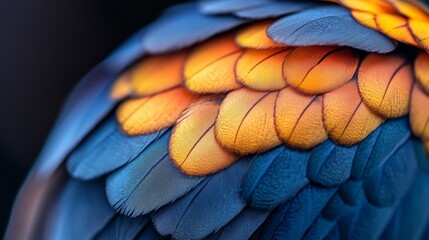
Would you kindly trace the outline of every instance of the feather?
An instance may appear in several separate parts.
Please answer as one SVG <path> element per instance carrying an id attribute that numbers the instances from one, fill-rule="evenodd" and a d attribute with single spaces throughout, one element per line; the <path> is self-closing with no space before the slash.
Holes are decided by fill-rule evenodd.
<path id="1" fill-rule="evenodd" d="M 420 84 L 415 83 L 413 87 L 411 101 L 410 110 L 409 114 L 411 127 L 415 135 L 425 140 L 429 140 L 429 111 L 425 111 L 422 109 L 429 109 L 429 94 L 426 94 L 423 90 L 419 85 Z"/>
<path id="2" fill-rule="evenodd" d="M 280 43 L 276 43 L 269 38 L 266 33 L 267 28 L 273 23 L 273 20 L 266 20 L 264 21 L 260 21 L 252 24 L 244 28 L 236 33 L 235 42 L 240 46 L 244 48 L 259 49 L 268 49 L 280 47 L 285 47 L 285 45 Z"/>
<path id="3" fill-rule="evenodd" d="M 201 239 L 218 230 L 230 221 L 242 211 L 245 205 L 239 194 L 240 185 L 242 178 L 247 171 L 250 162 L 242 159 L 228 168 L 222 171 L 210 176 L 184 197 L 170 205 L 163 208 L 155 212 L 152 217 L 155 227 L 161 235 L 171 235 L 176 239 Z"/>
<path id="4" fill-rule="evenodd" d="M 186 88 L 193 92 L 206 94 L 207 93 L 212 93 L 227 92 L 239 88 L 240 84 L 235 81 L 235 77 L 234 68 L 239 57 L 242 51 L 240 48 L 234 41 L 233 35 L 228 34 L 222 36 L 213 38 L 202 44 L 192 49 L 188 58 L 187 59 L 183 72 L 184 78 L 184 84 Z"/>
<path id="5" fill-rule="evenodd" d="M 38 158 L 37 166 L 39 175 L 46 176 L 52 173 L 61 163 L 65 159 L 67 155 L 94 127 L 116 104 L 116 100 L 110 98 L 110 88 L 112 83 L 120 72 L 139 57 L 140 57 L 146 52 L 141 43 L 141 36 L 145 30 L 141 30 L 127 41 L 115 51 L 112 55 L 86 75 L 71 93 L 61 112 L 59 117 L 41 153 Z"/>
<path id="6" fill-rule="evenodd" d="M 356 152 L 357 146 L 347 147 L 339 146 L 332 142 L 333 141 L 328 140 L 314 149 L 309 159 L 308 165 L 307 176 L 309 180 L 315 183 L 322 185 L 326 187 L 335 187 L 340 185 L 346 181 L 349 178 L 352 166 L 354 156 Z"/>
<path id="7" fill-rule="evenodd" d="M 252 8 L 267 4 L 269 2 L 266 0 L 213 0 L 205 0 L 199 2 L 199 9 L 202 13 L 207 14 L 224 14 L 231 13 L 235 11 L 240 11 L 240 10 Z"/>
<path id="8" fill-rule="evenodd" d="M 189 175 L 199 176 L 212 174 L 221 170 L 227 167 L 238 159 L 238 157 L 225 149 L 215 140 L 214 127 L 220 104 L 221 99 L 214 97 L 212 98 L 208 97 L 190 106 L 177 122 L 170 139 L 169 152 L 171 158 L 176 166 L 183 172 Z"/>
<path id="9" fill-rule="evenodd" d="M 91 239 L 108 224 L 114 216 L 115 213 L 108 203 L 105 196 L 104 189 L 104 181 L 100 180 L 88 182 L 83 182 L 73 179 L 69 179 L 59 196 L 59 199 L 53 207 L 53 218 L 48 222 L 55 223 L 49 226 L 51 234 L 48 239 L 62 239 L 66 240 L 83 239 Z"/>
<path id="10" fill-rule="evenodd" d="M 122 240 L 132 239 L 136 237 L 138 233 L 150 223 L 150 218 L 147 216 L 136 218 L 129 218 L 129 217 L 117 214 L 103 230 L 98 233 L 95 239 L 105 240 L 109 239 L 114 240 L 119 239 L 117 240 L 124 239 Z"/>
<path id="11" fill-rule="evenodd" d="M 263 5 L 255 6 L 251 8 L 247 9 L 236 10 L 235 15 L 244 18 L 255 19 L 259 19 L 272 18 L 293 13 L 298 12 L 305 9 L 309 9 L 319 5 L 318 3 L 299 1 L 286 1 L 280 2 L 274 1 L 270 1 Z"/>
<path id="12" fill-rule="evenodd" d="M 262 239 L 300 239 L 304 236 L 306 229 L 308 229 L 330 199 L 337 190 L 337 188 L 320 188 L 310 184 L 301 190 L 292 200 L 281 205 L 268 219 L 262 233 Z"/>
<path id="13" fill-rule="evenodd" d="M 364 179 L 362 186 L 366 197 L 370 203 L 378 207 L 392 207 L 399 197 L 410 184 L 416 175 L 417 169 L 417 161 L 410 140 L 409 142 L 401 147 L 382 165 L 374 171 L 371 175 Z"/>
<path id="14" fill-rule="evenodd" d="M 95 129 L 93 133 L 80 144 L 71 154 L 67 162 L 67 169 L 73 177 L 80 179 L 86 180 L 95 178 L 112 171 L 131 161 L 151 143 L 157 139 L 163 132 L 159 132 L 143 136 L 133 137 L 128 136 L 121 132 L 113 116 L 111 117 Z"/>
<path id="15" fill-rule="evenodd" d="M 188 51 L 180 51 L 178 52 L 170 53 L 161 55 L 151 56 L 141 61 L 125 73 L 130 82 L 133 92 L 138 96 L 147 96 L 166 91 L 179 86 L 182 81 L 182 72 L 185 61 L 188 55 Z"/>
<path id="16" fill-rule="evenodd" d="M 420 46 L 426 50 L 427 52 L 429 49 L 429 34 L 427 30 L 429 27 L 428 20 L 422 21 L 423 20 L 413 19 L 409 19 L 408 21 L 408 25 L 407 25 L 412 33 L 413 37 L 416 39 Z M 426 16 L 428 16 L 426 12 Z"/>
<path id="17" fill-rule="evenodd" d="M 284 146 L 280 146 L 265 153 L 257 155 L 254 159 L 248 172 L 244 178 L 241 189 L 241 195 L 248 202 L 250 206 L 265 209 L 271 209 L 288 200 L 295 196 L 297 192 L 307 184 L 306 171 L 309 153 L 303 152 L 290 149 Z"/>
<path id="18" fill-rule="evenodd" d="M 318 96 L 314 96 L 304 95 L 298 92 L 293 87 L 287 87 L 278 93 L 275 105 L 275 114 L 274 112 L 276 130 L 280 139 L 289 146 L 301 149 L 309 149 L 317 145 L 326 140 L 328 136 L 323 124 L 322 101 L 322 97 Z"/>
<path id="19" fill-rule="evenodd" d="M 215 135 L 217 140 L 230 151 L 243 155 L 259 152 L 263 152 L 281 144 L 277 136 L 276 130 L 274 124 L 274 108 L 277 92 L 258 92 L 242 88 L 228 94 L 222 103 L 219 112 L 217 120 L 215 124 Z"/>
<path id="20" fill-rule="evenodd" d="M 323 102 L 324 126 L 332 140 L 333 140 L 337 143 L 344 145 L 352 145 L 361 142 L 382 123 L 384 119 L 370 110 L 363 102 L 359 93 L 356 81 L 352 80 L 343 86 L 335 90 L 324 95 Z"/>
<path id="21" fill-rule="evenodd" d="M 407 195 L 401 200 L 401 204 L 395 212 L 395 214 L 384 232 L 382 239 L 424 239 L 423 236 L 426 227 L 429 222 L 429 208 L 426 206 L 429 201 L 429 190 L 426 185 L 429 181 L 429 177 L 428 173 L 420 173 L 411 187 L 408 191 Z"/>
<path id="22" fill-rule="evenodd" d="M 179 172 L 179 170 L 173 166 L 171 160 L 168 156 L 168 140 L 170 136 L 170 130 L 151 144 L 143 152 L 138 155 L 136 159 L 121 169 L 117 170 L 107 178 L 106 185 L 107 196 L 110 203 L 115 209 L 126 215 L 133 217 L 149 213 L 165 205 L 174 201 L 188 192 L 202 181 L 203 178 L 190 177 Z"/>
<path id="23" fill-rule="evenodd" d="M 169 9 L 157 20 L 149 26 L 142 40 L 143 45 L 150 53 L 157 53 L 170 51 L 189 46 L 197 42 L 203 41 L 216 34 L 228 30 L 244 23 L 244 20 L 230 16 L 210 16 L 199 13 L 194 3 L 182 4 Z"/>
<path id="24" fill-rule="evenodd" d="M 360 94 L 365 104 L 375 112 L 386 118 L 395 118 L 403 116 L 408 113 L 409 110 L 411 90 L 414 79 L 412 72 L 411 65 L 405 58 L 398 55 L 390 54 L 379 54 L 373 53 L 367 55 L 362 62 L 359 68 L 358 75 L 358 85 Z"/>
<path id="25" fill-rule="evenodd" d="M 352 236 L 357 239 L 379 239 L 398 205 L 410 187 L 417 173 L 417 161 L 411 141 L 401 147 L 381 166 L 374 173 L 363 179 L 362 190 L 357 198 L 358 204 L 347 214 L 339 220 L 339 225 L 343 238 L 349 238 Z"/>
<path id="26" fill-rule="evenodd" d="M 119 122 L 122 131 L 131 136 L 149 134 L 170 127 L 174 124 L 181 114 L 192 102 L 199 97 L 190 93 L 180 86 L 167 91 L 150 96 L 127 100 L 119 106 L 116 113 L 118 122 Z"/>
<path id="27" fill-rule="evenodd" d="M 153 226 L 152 223 L 150 223 L 143 229 L 135 239 L 138 240 L 157 240 L 170 239 L 166 237 L 162 237 L 156 230 Z"/>
<path id="28" fill-rule="evenodd" d="M 351 207 L 344 202 L 341 197 L 337 192 L 329 201 L 317 218 L 311 226 L 306 232 L 304 239 L 324 239 L 337 225 L 337 220 L 345 214 Z"/>
<path id="29" fill-rule="evenodd" d="M 425 91 L 428 96 L 429 94 L 429 74 L 427 66 L 429 66 L 429 54 L 425 52 L 421 52 L 417 57 L 414 62 L 414 73 L 416 78 L 420 85 Z"/>
<path id="30" fill-rule="evenodd" d="M 238 82 L 251 89 L 268 91 L 279 90 L 287 86 L 287 84 L 282 75 L 282 67 L 285 57 L 289 55 L 292 50 L 283 48 L 277 48 L 273 49 L 268 49 L 264 50 L 254 49 L 248 49 L 241 55 L 236 65 L 236 73 Z"/>
<path id="31" fill-rule="evenodd" d="M 307 94 L 313 95 L 325 93 L 337 89 L 352 79 L 357 69 L 359 62 L 359 58 L 351 48 L 337 47 L 311 46 L 313 47 L 300 47 L 293 50 L 285 59 L 283 65 L 283 75 L 285 80 L 300 91 Z M 336 71 L 332 71 L 335 67 Z"/>
<path id="32" fill-rule="evenodd" d="M 365 27 L 356 22 L 351 16 L 347 9 L 337 6 L 327 6 L 325 7 L 313 8 L 299 13 L 284 17 L 273 24 L 268 30 L 268 34 L 274 41 L 283 43 L 287 45 L 294 46 L 321 45 L 334 45 L 347 46 L 363 50 L 369 52 L 377 52 L 386 53 L 394 50 L 396 46 L 390 39 L 374 30 Z"/>
<path id="33" fill-rule="evenodd" d="M 217 232 L 207 238 L 207 240 L 219 240 L 240 239 L 249 239 L 254 234 L 267 218 L 270 212 L 268 211 L 258 210 L 251 208 L 247 207 L 230 222 L 225 226 Z"/>
<path id="34" fill-rule="evenodd" d="M 409 138 L 411 133 L 409 128 L 408 119 L 406 118 L 401 118 L 399 119 L 391 120 L 387 121 L 378 128 L 370 135 L 359 144 L 353 163 L 351 178 L 357 180 L 369 175 L 373 172 L 396 152 L 398 148 L 404 144 Z"/>

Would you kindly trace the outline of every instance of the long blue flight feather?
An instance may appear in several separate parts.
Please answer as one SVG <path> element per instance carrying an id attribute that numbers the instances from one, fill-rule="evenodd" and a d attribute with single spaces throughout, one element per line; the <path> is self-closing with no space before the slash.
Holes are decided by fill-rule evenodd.
<path id="1" fill-rule="evenodd" d="M 106 183 L 106 189 L 108 200 L 115 209 L 129 216 L 134 217 L 146 214 L 174 201 L 188 192 L 202 181 L 204 177 L 194 177 L 188 176 L 182 173 L 173 165 L 171 160 L 168 155 L 168 141 L 172 131 L 168 131 L 152 143 L 132 162 L 108 176 Z"/>
<path id="2" fill-rule="evenodd" d="M 67 162 L 67 168 L 71 175 L 76 178 L 86 180 L 95 178 L 110 172 L 124 165 L 132 160 L 151 143 L 159 137 L 164 132 L 162 131 L 147 135 L 134 137 L 125 135 L 119 128 L 118 124 L 113 116 L 112 116 L 95 129 L 93 133 L 78 146 L 71 154 Z"/>

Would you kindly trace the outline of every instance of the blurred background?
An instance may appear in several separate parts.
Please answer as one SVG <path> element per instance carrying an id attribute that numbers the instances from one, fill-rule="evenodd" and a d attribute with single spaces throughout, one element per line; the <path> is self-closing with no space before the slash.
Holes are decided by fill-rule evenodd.
<path id="1" fill-rule="evenodd" d="M 178 0 L 149 1 L 139 0 L 58 0 L 0 0 L 0 6 L 0 180 L 0 237 L 3 236 L 14 198 L 27 173 L 34 162 L 46 138 L 67 95 L 80 78 L 94 66 L 108 55 L 111 51 L 136 30 L 155 19 L 166 7 L 182 1 Z"/>

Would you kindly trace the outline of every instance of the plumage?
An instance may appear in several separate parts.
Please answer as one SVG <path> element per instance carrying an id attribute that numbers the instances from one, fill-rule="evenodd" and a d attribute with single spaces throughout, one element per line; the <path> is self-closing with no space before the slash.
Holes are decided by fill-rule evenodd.
<path id="1" fill-rule="evenodd" d="M 172 126 L 182 113 L 192 102 L 199 97 L 190 93 L 181 87 L 177 87 L 170 90 L 151 96 L 136 98 L 125 101 L 117 110 L 116 115 L 122 131 L 123 131 L 129 135 L 143 135 L 152 133 Z"/>
<path id="2" fill-rule="evenodd" d="M 252 19 L 262 19 L 276 17 L 297 12 L 312 7 L 317 6 L 317 3 L 312 2 L 298 1 L 267 1 L 267 4 L 252 7 L 252 8 L 235 11 L 235 15 L 240 17 Z"/>
<path id="3" fill-rule="evenodd" d="M 312 95 L 320 94 L 332 91 L 340 87 L 352 79 L 358 66 L 359 62 L 358 56 L 350 49 L 338 47 L 301 47 L 293 50 L 285 59 L 283 63 L 283 75 L 287 83 L 304 93 Z M 336 71 L 332 71 L 334 64 L 336 67 Z"/>
<path id="4" fill-rule="evenodd" d="M 309 185 L 304 188 L 290 201 L 285 203 L 276 211 L 273 214 L 267 222 L 262 234 L 262 239 L 299 239 L 303 237 L 307 228 L 308 228 L 317 217 L 320 212 L 335 192 L 337 188 L 321 188 L 311 185 Z"/>
<path id="5" fill-rule="evenodd" d="M 357 81 L 358 83 L 359 91 L 365 104 L 375 112 L 385 117 L 390 118 L 400 117 L 404 115 L 408 112 L 410 100 L 410 94 L 413 81 L 411 66 L 404 57 L 390 54 L 384 55 L 374 53 L 366 56 L 359 68 Z"/>
<path id="6" fill-rule="evenodd" d="M 249 165 L 249 161 L 239 161 L 228 168 L 207 178 L 191 192 L 176 202 L 159 210 L 152 215 L 152 219 L 157 230 L 163 235 L 168 234 L 177 239 L 199 239 L 205 237 L 221 228 L 241 212 L 245 206 L 245 202 L 240 197 L 239 191 L 241 180 L 247 170 Z M 222 194 L 217 193 L 222 192 Z"/>
<path id="7" fill-rule="evenodd" d="M 280 146 L 275 149 L 262 154 L 256 155 L 253 159 L 248 172 L 244 177 L 241 190 L 241 194 L 251 206 L 264 209 L 271 209 L 288 200 L 294 197 L 300 189 L 302 189 L 308 182 L 306 176 L 306 172 L 309 154 L 305 152 L 295 151 L 284 146 Z"/>
<path id="8" fill-rule="evenodd" d="M 199 6 L 202 13 L 211 14 L 223 14 L 250 8 L 250 9 L 267 3 L 267 0 L 250 0 L 244 1 L 216 0 L 204 0 L 199 3 Z"/>
<path id="9" fill-rule="evenodd" d="M 277 92 L 258 92 L 243 88 L 227 95 L 223 101 L 220 108 L 218 117 L 215 126 L 215 135 L 217 140 L 226 148 L 236 153 L 243 154 L 248 154 L 266 151 L 280 144 L 280 141 L 277 136 L 274 124 L 274 107 Z"/>
<path id="10" fill-rule="evenodd" d="M 51 206 L 54 210 L 49 219 L 50 222 L 55 223 L 55 225 L 47 226 L 48 230 L 44 238 L 53 239 L 91 239 L 109 223 L 115 214 L 114 210 L 108 205 L 103 189 L 104 182 L 102 180 L 98 180 L 89 182 L 84 182 L 74 179 L 70 179 L 63 187 L 62 191 L 59 195 L 55 205 Z"/>
<path id="11" fill-rule="evenodd" d="M 107 179 L 106 184 L 106 193 L 110 204 L 117 210 L 126 215 L 134 217 L 149 213 L 161 207 L 174 201 L 184 195 L 201 182 L 203 178 L 190 177 L 181 173 L 173 166 L 171 161 L 168 156 L 168 140 L 171 133 L 168 131 L 137 156 L 137 158 L 129 164 L 110 175 Z"/>
<path id="12" fill-rule="evenodd" d="M 193 92 L 200 93 L 212 93 L 227 92 L 239 88 L 240 86 L 235 80 L 234 71 L 234 67 L 242 51 L 235 43 L 232 35 L 224 35 L 226 36 L 216 37 L 194 48 L 187 59 L 183 70 L 184 80 L 184 84 L 186 88 Z"/>
<path id="13" fill-rule="evenodd" d="M 336 142 L 345 145 L 353 145 L 363 140 L 381 124 L 384 120 L 384 119 L 370 110 L 363 102 L 358 91 L 357 82 L 353 80 L 341 87 L 324 95 L 323 102 L 324 124 L 329 136 Z"/>
<path id="14" fill-rule="evenodd" d="M 237 80 L 246 87 L 256 90 L 265 90 L 270 91 L 275 90 L 279 90 L 287 86 L 287 84 L 282 75 L 282 68 L 284 59 L 291 53 L 292 49 L 277 48 L 273 49 L 268 49 L 264 50 L 254 49 L 248 49 L 242 54 L 237 62 L 236 67 Z M 264 82 L 260 80 L 264 78 Z"/>
<path id="15" fill-rule="evenodd" d="M 274 116 L 275 118 L 275 124 L 278 136 L 285 144 L 302 149 L 309 149 L 317 145 L 326 140 L 328 136 L 323 124 L 322 97 L 318 96 L 310 96 L 301 94 L 292 87 L 288 87 L 279 92 L 276 99 Z"/>
<path id="16" fill-rule="evenodd" d="M 95 178 L 113 171 L 131 161 L 142 151 L 149 145 L 163 134 L 163 131 L 143 136 L 130 137 L 126 135 L 119 129 L 114 117 L 110 117 L 96 129 L 92 135 L 85 139 L 83 143 L 71 153 L 67 162 L 67 169 L 73 176 L 79 179 L 86 180 Z"/>
<path id="17" fill-rule="evenodd" d="M 371 52 L 379 52 L 383 53 L 393 51 L 396 47 L 393 42 L 381 34 L 368 28 L 364 27 L 359 24 L 352 18 L 347 10 L 343 8 L 335 6 L 326 6 L 324 7 L 314 8 L 291 15 L 282 18 L 276 22 L 268 29 L 267 33 L 274 41 L 283 43 L 287 45 L 294 46 L 325 45 L 334 45 L 347 46 Z"/>
<path id="18" fill-rule="evenodd" d="M 316 147 L 311 154 L 309 160 L 308 165 L 307 176 L 309 180 L 313 182 L 321 185 L 327 187 L 335 187 L 339 186 L 343 183 L 350 177 L 353 160 L 357 150 L 357 146 L 347 147 L 338 146 L 329 139 L 322 144 Z"/>
<path id="19" fill-rule="evenodd" d="M 210 16 L 200 13 L 194 3 L 189 3 L 176 6 L 167 11 L 157 20 L 148 27 L 143 37 L 142 45 L 151 53 L 157 53 L 170 51 L 189 46 L 197 42 L 200 42 L 209 38 L 218 33 L 223 32 L 240 25 L 244 23 L 244 20 L 230 16 Z M 174 21 L 170 21 L 173 17 Z"/>
<path id="20" fill-rule="evenodd" d="M 208 237 L 208 239 L 224 240 L 233 239 L 250 239 L 254 233 L 263 223 L 267 218 L 270 212 L 263 210 L 259 210 L 247 207 L 225 226 L 221 229 L 215 233 Z"/>
<path id="21" fill-rule="evenodd" d="M 138 235 L 140 231 L 150 225 L 150 218 L 147 216 L 135 218 L 130 218 L 126 216 L 117 214 L 114 218 L 112 218 L 102 231 L 101 231 L 93 238 L 101 240 L 108 239 L 114 240 L 119 239 L 127 240 L 125 239 L 134 239 Z"/>
<path id="22" fill-rule="evenodd" d="M 378 128 L 364 140 L 359 144 L 353 163 L 351 175 L 352 179 L 361 179 L 371 174 L 390 157 L 409 139 L 411 133 L 409 128 L 408 121 L 404 118 L 399 118 L 401 119 L 387 121 L 387 122 Z"/>
<path id="23" fill-rule="evenodd" d="M 429 10 L 412 0 L 331 0 L 317 1 L 227 0 L 215 1 L 206 0 L 172 7 L 153 23 L 139 32 L 88 75 L 73 93 L 39 161 L 19 195 L 7 239 L 85 239 L 89 238 L 110 239 L 380 239 L 423 239 L 428 235 L 429 215 L 427 185 L 429 181 L 429 96 L 427 72 L 429 41 Z"/>
<path id="24" fill-rule="evenodd" d="M 236 155 L 223 148 L 215 139 L 214 127 L 220 104 L 221 99 L 217 98 L 208 98 L 197 102 L 186 111 L 181 117 L 174 128 L 170 141 L 169 146 L 170 155 L 175 165 L 183 172 L 192 175 L 203 175 L 212 174 L 227 167 L 238 159 Z"/>
<path id="25" fill-rule="evenodd" d="M 268 49 L 286 46 L 283 44 L 275 42 L 266 35 L 266 31 L 269 26 L 275 21 L 271 20 L 267 20 L 258 22 L 245 27 L 236 34 L 235 41 L 238 45 L 245 48 L 256 49 Z"/>

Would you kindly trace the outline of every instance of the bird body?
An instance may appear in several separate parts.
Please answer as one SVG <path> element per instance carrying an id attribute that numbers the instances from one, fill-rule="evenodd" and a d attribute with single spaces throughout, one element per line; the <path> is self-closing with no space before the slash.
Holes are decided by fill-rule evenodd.
<path id="1" fill-rule="evenodd" d="M 429 13 L 425 6 L 412 0 L 387 0 L 369 1 L 353 0 L 311 1 L 221 0 L 182 4 L 169 9 L 156 21 L 139 32 L 86 76 L 71 95 L 38 161 L 20 193 L 7 234 L 8 238 L 79 239 L 249 239 L 424 239 L 429 238 L 429 107 Z"/>

